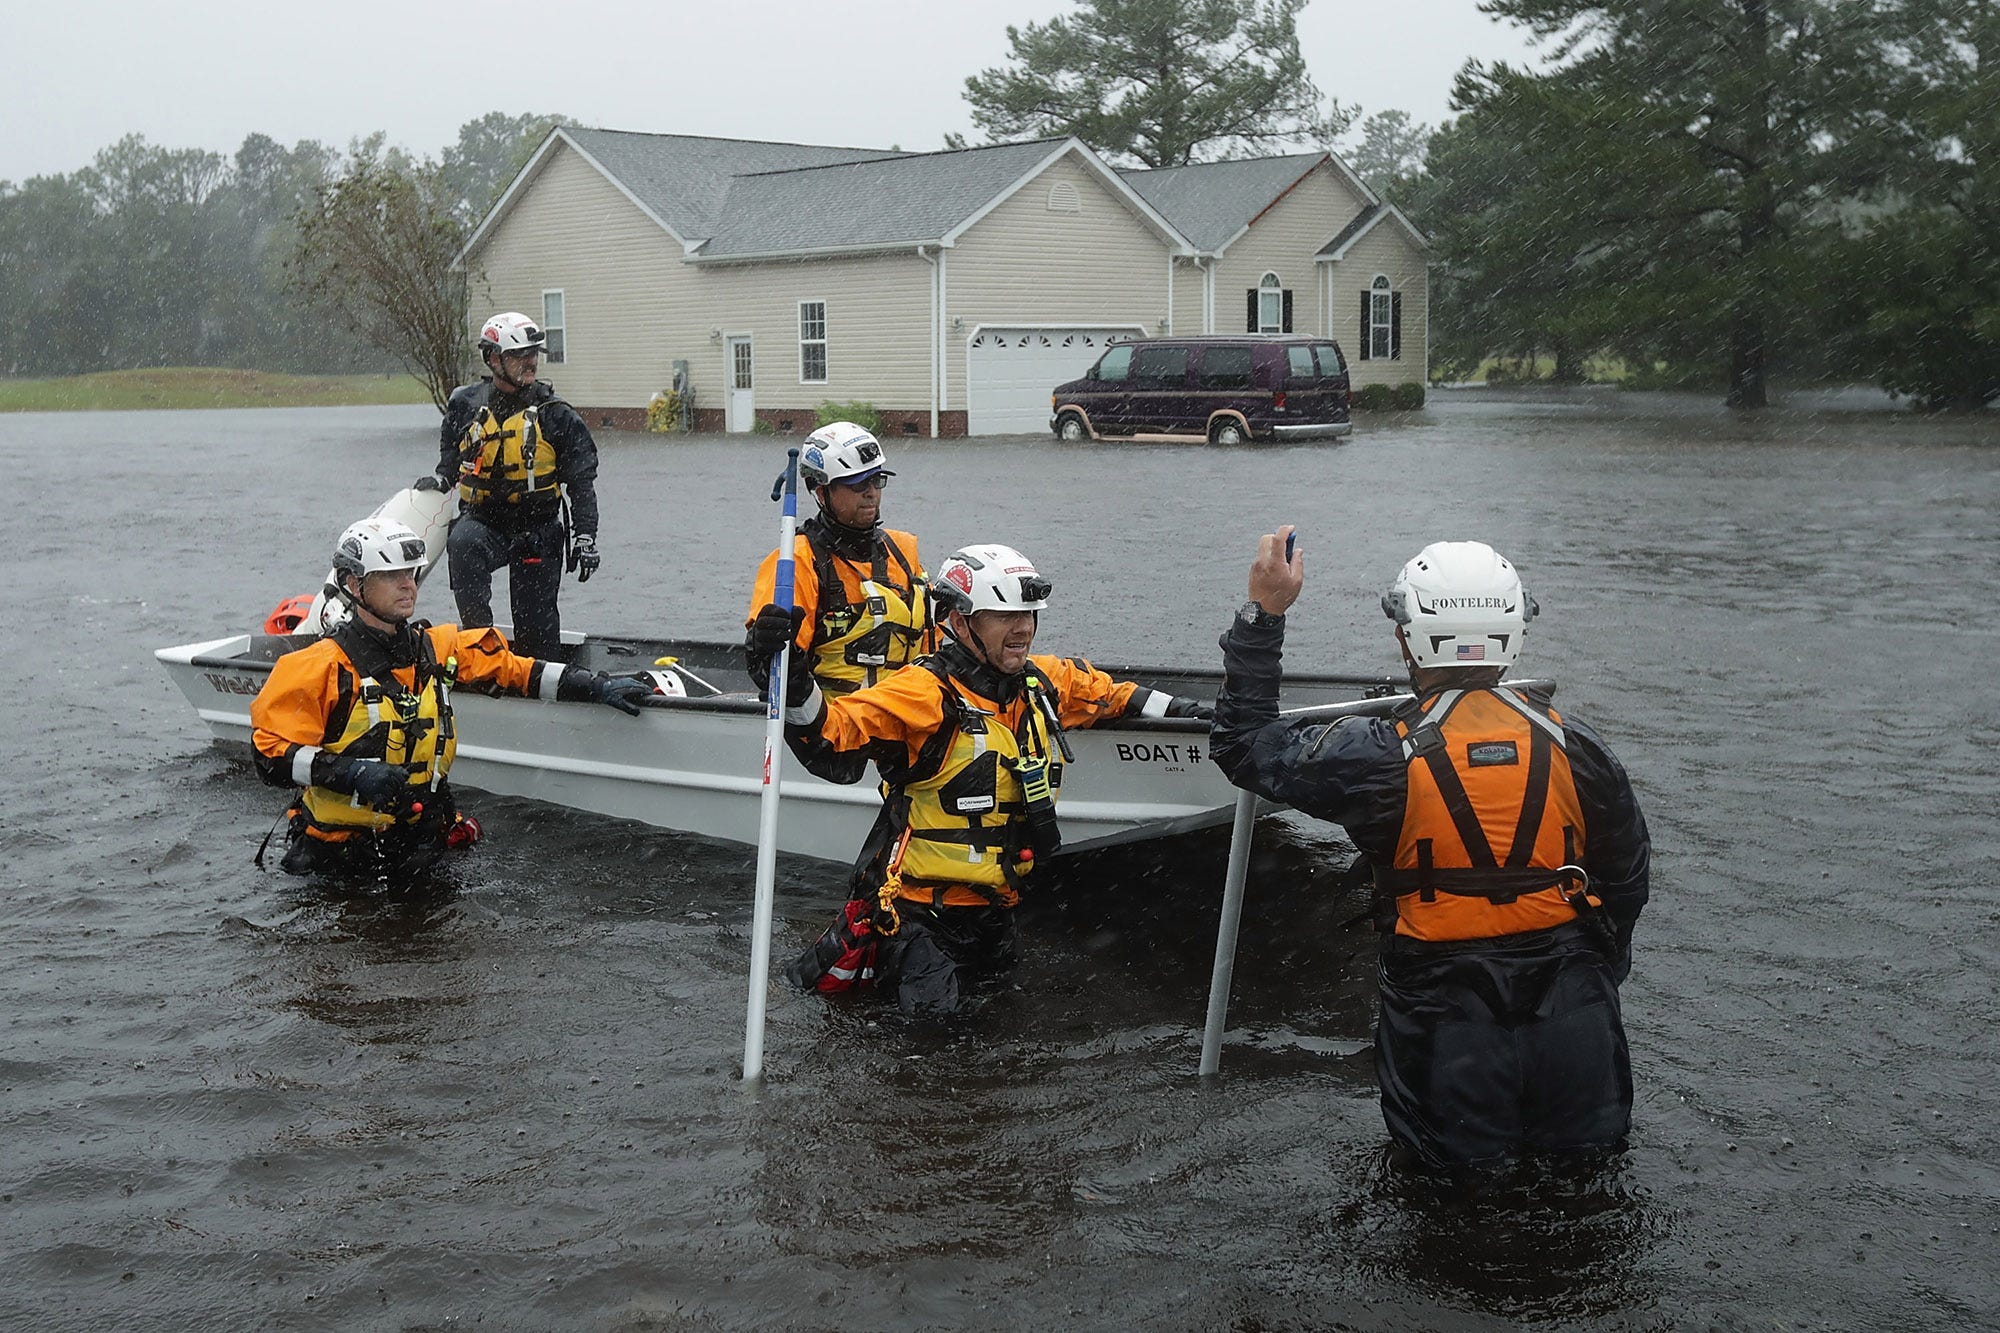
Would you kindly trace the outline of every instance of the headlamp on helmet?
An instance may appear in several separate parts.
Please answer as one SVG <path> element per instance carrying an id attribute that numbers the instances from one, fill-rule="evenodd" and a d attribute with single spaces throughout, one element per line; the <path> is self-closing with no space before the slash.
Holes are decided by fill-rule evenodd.
<path id="1" fill-rule="evenodd" d="M 852 422 L 834 422 L 815 431 L 808 437 L 800 456 L 799 467 L 800 481 L 814 491 L 833 482 L 858 482 L 872 477 L 896 475 L 885 468 L 886 458 L 880 441 L 870 432 Z"/>
<path id="2" fill-rule="evenodd" d="M 955 610 L 968 616 L 980 611 L 1037 611 L 1047 607 L 1053 584 L 1039 574 L 1030 561 L 1014 548 L 995 544 L 983 544 L 956 550 L 942 562 L 930 586 L 932 597 L 948 610 Z"/>
<path id="3" fill-rule="evenodd" d="M 492 353 L 513 354 L 546 351 L 546 339 L 542 330 L 526 315 L 512 311 L 495 314 L 482 327 L 477 344 L 483 359 Z"/>
<path id="4" fill-rule="evenodd" d="M 426 543 L 415 532 L 402 524 L 370 517 L 351 525 L 338 540 L 332 563 L 336 573 L 362 579 L 368 574 L 422 568 L 426 562 Z"/>

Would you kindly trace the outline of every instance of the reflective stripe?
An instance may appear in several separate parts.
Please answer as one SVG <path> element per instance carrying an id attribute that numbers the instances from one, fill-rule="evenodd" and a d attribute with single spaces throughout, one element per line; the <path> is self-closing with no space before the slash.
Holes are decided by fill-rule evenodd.
<path id="1" fill-rule="evenodd" d="M 310 786 L 312 781 L 311 772 L 312 762 L 322 750 L 319 746 L 305 746 L 299 748 L 294 754 L 291 766 L 291 778 L 299 786 Z"/>
<path id="2" fill-rule="evenodd" d="M 562 676 L 565 668 L 559 663 L 545 660 L 538 663 L 537 669 L 540 673 L 537 684 L 537 695 L 543 702 L 553 702 L 557 700 Z"/>
<path id="3" fill-rule="evenodd" d="M 1146 717 L 1165 718 L 1172 697 L 1163 691 L 1151 691 L 1141 709 L 1141 715 Z"/>
<path id="4" fill-rule="evenodd" d="M 1418 731 L 1425 727 L 1441 727 L 1452 709 L 1463 695 L 1463 690 L 1447 690 L 1438 694 L 1436 702 L 1425 714 L 1421 723 L 1408 728 L 1402 744 L 1403 757 L 1406 761 L 1416 756 L 1415 738 Z"/>
<path id="5" fill-rule="evenodd" d="M 1496 687 L 1492 692 L 1500 699 L 1548 734 L 1558 748 L 1566 748 L 1565 738 L 1561 727 L 1542 714 L 1525 703 L 1513 690 L 1503 687 Z"/>
<path id="6" fill-rule="evenodd" d="M 817 721 L 824 706 L 824 697 L 816 680 L 806 700 L 797 706 L 788 705 L 785 710 L 784 719 L 787 725 L 808 726 Z"/>

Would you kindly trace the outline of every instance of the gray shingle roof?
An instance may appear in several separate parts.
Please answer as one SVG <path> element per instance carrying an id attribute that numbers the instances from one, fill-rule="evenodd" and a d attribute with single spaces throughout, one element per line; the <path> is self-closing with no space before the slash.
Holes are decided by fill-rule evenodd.
<path id="1" fill-rule="evenodd" d="M 1127 184 L 1203 251 L 1213 251 L 1224 245 L 1326 155 L 1313 153 L 1156 169 L 1130 169 L 1119 172 Z"/>
<path id="2" fill-rule="evenodd" d="M 712 235 L 733 177 L 746 172 L 773 171 L 900 156 L 883 150 L 776 143 L 569 127 L 564 131 L 681 237 L 694 242 Z"/>
<path id="3" fill-rule="evenodd" d="M 1379 214 L 1383 212 L 1383 204 L 1373 204 L 1366 207 L 1339 232 L 1336 236 L 1317 252 L 1318 257 L 1333 254 L 1354 237 L 1373 223 Z"/>
<path id="4" fill-rule="evenodd" d="M 953 230 L 1051 154 L 1064 140 L 1054 139 L 933 153 L 907 155 L 738 175 L 730 181 L 700 259 L 936 241 Z"/>

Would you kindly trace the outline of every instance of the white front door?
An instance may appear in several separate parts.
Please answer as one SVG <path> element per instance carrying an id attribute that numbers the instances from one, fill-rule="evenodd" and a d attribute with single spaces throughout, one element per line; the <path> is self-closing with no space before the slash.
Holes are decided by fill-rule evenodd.
<path id="1" fill-rule="evenodd" d="M 966 381 L 968 433 L 972 435 L 1045 432 L 1050 428 L 1051 392 L 1057 384 L 1082 376 L 1112 343 L 1143 336 L 1143 328 L 1110 326 L 1093 328 L 1041 327 L 983 327 L 967 344 Z"/>
<path id="2" fill-rule="evenodd" d="M 727 360 L 730 386 L 727 401 L 726 430 L 733 433 L 750 432 L 754 423 L 754 394 L 752 338 L 746 337 L 730 337 L 727 341 Z"/>

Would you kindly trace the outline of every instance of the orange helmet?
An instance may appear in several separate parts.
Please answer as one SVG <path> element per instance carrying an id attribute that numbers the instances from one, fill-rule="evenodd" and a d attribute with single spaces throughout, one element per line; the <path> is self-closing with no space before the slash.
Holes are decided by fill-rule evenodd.
<path id="1" fill-rule="evenodd" d="M 286 598 L 276 605 L 264 622 L 263 631 L 268 634 L 287 635 L 294 633 L 309 612 L 315 599 L 313 594 L 298 594 Z"/>

